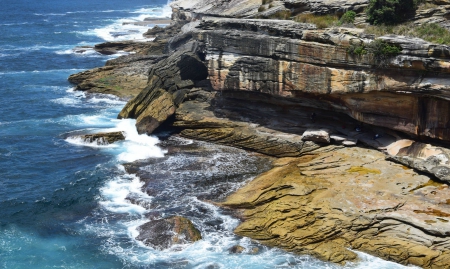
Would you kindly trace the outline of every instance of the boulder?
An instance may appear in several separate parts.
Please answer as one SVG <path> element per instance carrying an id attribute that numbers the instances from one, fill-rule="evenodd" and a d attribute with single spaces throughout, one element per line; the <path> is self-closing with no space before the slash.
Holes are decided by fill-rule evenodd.
<path id="1" fill-rule="evenodd" d="M 189 219 L 179 216 L 169 217 L 169 218 L 154 220 L 148 222 L 138 227 L 139 234 L 135 239 L 141 241 L 146 245 L 159 250 L 167 249 L 175 245 L 192 243 L 202 239 L 200 232 L 192 223 Z"/>
<path id="2" fill-rule="evenodd" d="M 328 144 L 330 143 L 330 139 L 329 130 L 325 129 L 307 129 L 302 135 L 302 140 L 305 141 L 311 141 L 320 143 L 324 143 Z"/>

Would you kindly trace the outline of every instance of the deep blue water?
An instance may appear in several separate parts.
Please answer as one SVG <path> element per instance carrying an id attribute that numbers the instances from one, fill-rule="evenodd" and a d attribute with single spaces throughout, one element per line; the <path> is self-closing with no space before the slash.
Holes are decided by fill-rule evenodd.
<path id="1" fill-rule="evenodd" d="M 227 249 L 236 244 L 251 246 L 258 245 L 248 239 L 234 236 L 232 232 L 238 221 L 211 205 L 198 200 L 196 190 L 181 190 L 187 181 L 226 175 L 230 171 L 248 171 L 258 160 L 242 151 L 202 143 L 198 144 L 210 152 L 204 156 L 184 154 L 170 155 L 157 146 L 158 138 L 137 135 L 131 120 L 120 121 L 115 119 L 125 102 L 111 96 L 89 95 L 73 91 L 66 78 L 71 74 L 102 65 L 112 56 L 102 56 L 91 50 L 75 54 L 73 48 L 118 39 L 140 39 L 144 27 L 122 26 L 123 21 L 141 20 L 146 17 L 167 15 L 166 0 L 46 0 L 42 1 L 20 0 L 0 0 L 0 245 L 0 268 L 11 268 L 340 268 L 339 266 L 320 262 L 310 257 L 300 257 L 278 250 L 261 247 L 258 255 L 230 255 Z M 204 239 L 181 250 L 158 251 L 142 245 L 134 239 L 137 226 L 145 222 L 145 214 L 151 213 L 154 207 L 162 217 L 170 211 L 189 215 L 200 229 Z M 148 167 L 148 173 L 164 179 L 162 192 L 154 197 L 141 192 L 142 183 L 136 177 L 126 174 L 120 164 L 147 157 L 160 158 L 160 162 Z M 93 132 L 103 130 L 122 130 L 127 132 L 127 140 L 114 146 L 87 145 L 70 136 L 75 132 Z M 402 268 L 400 266 L 361 254 L 363 262 L 345 268 Z M 125 198 L 131 194 L 148 204 L 155 203 L 149 207 L 134 205 Z M 190 144 L 196 142 L 174 139 L 173 143 Z M 212 221 L 219 224 L 213 229 L 204 223 Z M 199 168 L 192 168 L 200 159 L 203 163 Z M 202 195 L 214 190 L 202 189 Z M 240 185 L 231 179 L 227 184 Z M 157 199 L 165 203 L 156 204 Z"/>

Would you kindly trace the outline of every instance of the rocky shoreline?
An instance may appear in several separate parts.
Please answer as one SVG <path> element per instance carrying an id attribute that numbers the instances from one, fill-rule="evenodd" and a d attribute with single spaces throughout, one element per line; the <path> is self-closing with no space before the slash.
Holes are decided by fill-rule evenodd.
<path id="1" fill-rule="evenodd" d="M 262 2 L 236 0 L 215 4 L 210 1 L 179 1 L 172 2 L 173 21 L 169 27 L 150 29 L 145 35 L 153 40 L 148 42 L 112 42 L 96 45 L 95 50 L 108 55 L 122 50 L 135 52 L 107 62 L 105 66 L 73 75 L 68 79 L 77 85 L 77 90 L 112 94 L 131 99 L 119 114 L 118 118 L 135 118 L 138 132 L 150 134 L 165 130 L 175 131 L 184 137 L 236 147 L 276 157 L 273 169 L 263 174 L 228 198 L 221 206 L 239 209 L 243 221 L 235 233 L 294 252 L 311 254 L 324 260 L 340 263 L 355 260 L 357 256 L 351 249 L 359 250 L 392 261 L 429 268 L 450 268 L 449 238 L 450 234 L 450 189 L 450 124 L 449 96 L 450 88 L 450 47 L 431 43 L 420 39 L 392 35 L 375 38 L 358 28 L 335 28 L 319 29 L 313 24 L 257 18 L 266 16 L 257 11 Z M 323 2 L 295 1 L 274 1 L 267 13 L 288 9 L 295 12 L 338 13 L 348 10 L 361 11 L 368 1 Z M 399 54 L 382 61 L 368 54 L 352 55 L 348 49 L 353 46 L 368 46 L 377 39 L 402 49 Z M 446 3 L 435 2 L 442 10 L 447 7 Z M 424 16 L 419 21 L 442 15 Z"/>

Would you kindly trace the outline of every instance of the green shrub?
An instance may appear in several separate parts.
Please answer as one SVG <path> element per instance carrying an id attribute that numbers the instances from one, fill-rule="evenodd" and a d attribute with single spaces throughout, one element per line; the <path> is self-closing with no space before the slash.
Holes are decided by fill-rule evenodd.
<path id="1" fill-rule="evenodd" d="M 359 45 L 350 45 L 347 50 L 347 53 L 354 56 L 360 56 L 366 54 L 367 54 L 367 50 L 363 43 Z"/>
<path id="2" fill-rule="evenodd" d="M 396 45 L 392 45 L 380 39 L 376 39 L 367 46 L 367 52 L 371 54 L 372 55 L 379 66 L 386 66 L 390 58 L 397 55 L 402 52 L 400 47 Z"/>
<path id="3" fill-rule="evenodd" d="M 418 4 L 418 0 L 370 0 L 367 10 L 367 17 L 369 22 L 374 25 L 379 25 L 383 24 L 390 25 L 399 23 L 405 20 L 414 15 L 414 13 L 417 8 Z"/>
<path id="4" fill-rule="evenodd" d="M 342 16 L 339 21 L 340 24 L 353 24 L 356 16 L 356 13 L 353 11 L 346 11 Z"/>
<path id="5" fill-rule="evenodd" d="M 258 8 L 258 12 L 262 12 L 266 10 L 265 6 L 261 6 Z"/>

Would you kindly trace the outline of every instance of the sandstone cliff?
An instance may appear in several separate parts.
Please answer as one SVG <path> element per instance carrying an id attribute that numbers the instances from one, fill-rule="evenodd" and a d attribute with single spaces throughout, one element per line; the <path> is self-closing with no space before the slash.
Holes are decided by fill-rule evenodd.
<path id="1" fill-rule="evenodd" d="M 449 268 L 448 238 L 450 234 L 446 224 L 450 219 L 450 209 L 446 200 L 450 178 L 450 151 L 446 148 L 450 141 L 450 47 L 427 42 L 421 39 L 392 35 L 375 38 L 358 28 L 337 28 L 319 29 L 313 24 L 254 18 L 269 16 L 271 12 L 286 10 L 295 13 L 340 14 L 347 10 L 361 11 L 368 1 L 273 1 L 266 11 L 260 12 L 261 1 L 179 1 L 172 2 L 174 25 L 180 30 L 176 36 L 156 39 L 165 48 L 157 51 L 140 49 L 137 58 L 126 57 L 111 63 L 118 74 L 143 60 L 142 69 L 131 74 L 139 74 L 139 83 L 135 84 L 141 91 L 120 111 L 119 118 L 136 118 L 138 132 L 150 134 L 165 128 L 177 129 L 182 136 L 234 146 L 278 157 L 296 157 L 311 155 L 315 158 L 285 159 L 267 176 L 262 176 L 231 198 L 225 205 L 248 209 L 242 214 L 246 221 L 237 229 L 238 233 L 299 253 L 309 253 L 330 261 L 341 262 L 355 259 L 355 254 L 346 248 L 351 247 L 394 261 L 430 268 Z M 401 53 L 380 58 L 373 53 L 352 54 L 354 47 L 369 48 L 376 41 L 398 48 Z M 71 77 L 80 89 L 98 87 L 98 77 L 88 72 Z M 435 12 L 419 12 L 416 16 L 418 20 L 440 17 L 440 23 L 446 24 L 446 3 L 434 2 L 440 5 Z M 373 147 L 382 153 L 359 148 L 344 149 L 355 145 Z M 428 188 L 430 178 L 440 183 L 438 187 Z M 429 177 L 419 175 L 406 167 L 426 173 Z M 358 193 L 348 193 L 358 186 Z M 363 161 L 365 154 L 373 159 Z"/>

